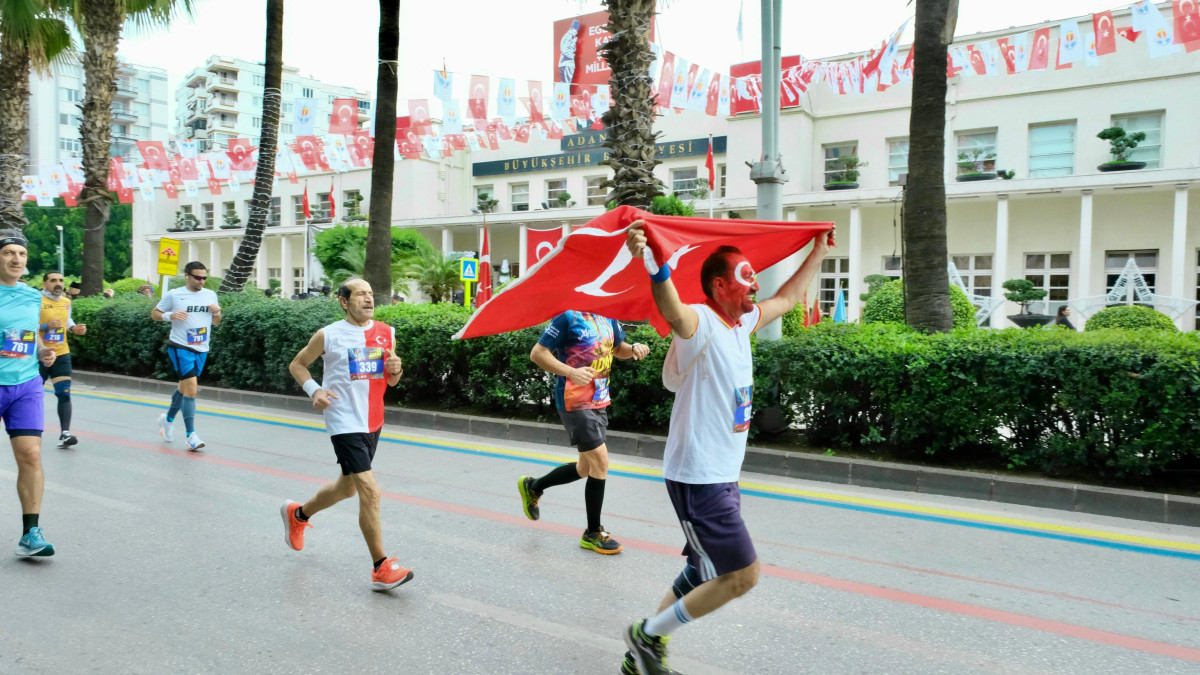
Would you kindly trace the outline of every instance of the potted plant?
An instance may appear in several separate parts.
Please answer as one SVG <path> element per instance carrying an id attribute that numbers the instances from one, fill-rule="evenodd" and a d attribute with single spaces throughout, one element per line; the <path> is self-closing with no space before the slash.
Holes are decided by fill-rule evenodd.
<path id="1" fill-rule="evenodd" d="M 970 182 L 996 179 L 997 175 L 996 171 L 986 171 L 990 162 L 994 168 L 995 152 L 985 152 L 979 148 L 975 148 L 970 153 L 959 151 L 957 165 L 960 171 L 956 178 L 957 182 Z"/>
<path id="2" fill-rule="evenodd" d="M 166 228 L 168 232 L 177 232 L 192 231 L 196 229 L 199 224 L 199 219 L 194 215 L 189 213 L 185 214 L 181 211 L 175 211 L 175 222 L 173 227 Z"/>
<path id="3" fill-rule="evenodd" d="M 1026 279 L 1013 279 L 1003 282 L 1002 287 L 1006 290 L 1005 299 L 1017 303 L 1021 306 L 1021 312 L 1016 315 L 1011 315 L 1007 318 L 1020 328 L 1040 327 L 1053 321 L 1055 317 L 1045 314 L 1032 314 L 1029 310 L 1029 304 L 1044 299 L 1048 291 L 1036 288 L 1032 282 Z"/>
<path id="4" fill-rule="evenodd" d="M 562 192 L 557 195 L 555 207 L 560 208 L 566 208 L 575 206 L 576 202 L 571 201 L 571 195 L 566 192 Z"/>
<path id="5" fill-rule="evenodd" d="M 997 170 L 997 176 L 1004 180 L 1010 180 L 1015 177 L 1015 171 L 1009 170 Z"/>
<path id="6" fill-rule="evenodd" d="M 479 213 L 484 214 L 493 213 L 499 204 L 498 200 L 491 198 L 490 194 L 486 192 L 480 192 L 477 197 L 477 204 L 476 209 Z"/>
<path id="7" fill-rule="evenodd" d="M 1128 156 L 1129 152 L 1136 147 L 1142 141 L 1146 138 L 1145 132 L 1136 132 L 1128 135 L 1123 128 L 1114 126 L 1097 133 L 1097 138 L 1110 141 L 1110 152 L 1114 159 L 1098 166 L 1098 170 L 1102 172 L 1137 170 L 1147 167 L 1145 162 L 1129 161 Z"/>
<path id="8" fill-rule="evenodd" d="M 345 212 L 341 218 L 342 222 L 357 222 L 366 221 L 368 218 L 366 214 L 361 214 L 360 205 L 364 199 L 361 193 L 354 192 L 349 199 L 344 200 L 343 205 Z"/>
<path id="9" fill-rule="evenodd" d="M 830 180 L 823 186 L 826 191 L 855 189 L 859 188 L 858 180 L 860 168 L 868 166 L 868 162 L 861 161 L 854 153 L 846 156 L 837 158 L 834 165 L 835 169 L 830 175 Z"/>
<path id="10" fill-rule="evenodd" d="M 238 229 L 241 225 L 241 219 L 234 213 L 228 212 L 223 215 L 223 222 L 220 226 L 221 229 Z"/>

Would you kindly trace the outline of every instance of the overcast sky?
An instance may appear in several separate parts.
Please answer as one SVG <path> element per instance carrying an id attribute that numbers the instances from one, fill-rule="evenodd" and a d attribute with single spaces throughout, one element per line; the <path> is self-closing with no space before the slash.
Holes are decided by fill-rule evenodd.
<path id="1" fill-rule="evenodd" d="M 441 2 L 401 0 L 400 99 L 432 97 L 432 70 L 442 66 L 459 75 L 454 84 L 465 87 L 466 76 L 473 74 L 550 82 L 553 76 L 552 24 L 556 20 L 603 9 L 599 0 L 522 0 L 515 2 L 476 0 Z M 374 92 L 377 60 L 378 3 L 365 0 L 285 0 L 284 63 L 325 82 Z M 264 58 L 265 4 L 262 0 L 198 0 L 195 19 L 180 19 L 169 29 L 146 33 L 130 30 L 120 45 L 121 57 L 133 63 L 167 68 L 172 101 L 184 74 L 215 53 L 259 62 Z M 659 0 L 658 41 L 666 49 L 705 68 L 727 72 L 731 64 L 760 58 L 760 0 Z M 784 55 L 800 54 L 811 59 L 867 50 L 875 46 L 914 12 L 907 0 L 855 0 L 839 3 L 785 0 L 782 37 Z M 961 0 L 957 36 L 1085 15 L 1117 7 L 1112 0 Z M 736 33 L 740 6 L 744 7 L 742 43 Z"/>

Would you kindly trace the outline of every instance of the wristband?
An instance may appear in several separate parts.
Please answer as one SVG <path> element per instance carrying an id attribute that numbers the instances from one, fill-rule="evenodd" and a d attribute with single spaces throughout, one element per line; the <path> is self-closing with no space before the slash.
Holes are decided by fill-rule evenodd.
<path id="1" fill-rule="evenodd" d="M 165 322 L 171 322 L 172 320 L 170 314 L 166 314 L 165 312 L 162 316 L 162 320 Z"/>
<path id="2" fill-rule="evenodd" d="M 315 381 L 315 379 L 310 379 L 303 384 L 302 387 L 305 393 L 312 398 L 321 388 L 320 384 Z"/>
<path id="3" fill-rule="evenodd" d="M 655 283 L 662 283 L 669 279 L 671 275 L 671 268 L 667 265 L 665 265 L 660 268 L 658 272 L 650 275 L 651 281 Z"/>
<path id="4" fill-rule="evenodd" d="M 658 266 L 654 259 L 653 254 L 648 247 L 643 250 L 643 261 L 646 269 L 653 283 L 661 283 L 669 279 L 671 273 L 671 269 L 669 265 Z"/>

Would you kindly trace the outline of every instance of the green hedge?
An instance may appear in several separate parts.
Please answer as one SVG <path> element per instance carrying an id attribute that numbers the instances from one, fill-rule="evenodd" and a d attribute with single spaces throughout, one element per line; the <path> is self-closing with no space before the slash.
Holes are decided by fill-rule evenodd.
<path id="1" fill-rule="evenodd" d="M 904 310 L 903 281 L 898 279 L 886 283 L 870 294 L 864 306 L 863 319 L 864 323 L 892 323 L 905 324 Z M 966 329 L 976 327 L 976 310 L 963 290 L 956 286 L 950 285 L 950 297 L 953 315 L 953 324 L 955 328 Z"/>
<path id="2" fill-rule="evenodd" d="M 1151 475 L 1176 466 L 1200 466 L 1200 340 L 1193 334 L 1122 330 L 1090 331 L 958 330 L 946 335 L 923 335 L 898 324 L 834 324 L 827 322 L 778 342 L 755 341 L 756 408 L 779 402 L 784 416 L 817 447 L 867 448 L 878 456 L 915 459 L 958 466 L 1031 469 L 1058 476 L 1123 477 Z M 456 305 L 403 305 L 379 308 L 377 318 L 395 326 L 406 375 L 388 396 L 404 405 L 555 419 L 550 395 L 552 379 L 527 358 L 541 328 L 464 341 L 450 340 L 470 314 Z M 245 293 L 221 296 L 225 320 L 215 331 L 205 379 L 211 384 L 274 392 L 297 392 L 286 366 L 314 331 L 342 316 L 333 300 L 282 302 Z M 75 303 L 75 320 L 90 326 L 86 336 L 72 338 L 72 350 L 80 366 L 144 376 L 170 378 L 163 346 L 169 325 L 148 320 L 154 299 L 123 295 L 111 300 L 89 298 Z M 629 329 L 627 339 L 651 345 L 650 355 L 642 362 L 615 362 L 612 418 L 613 428 L 663 432 L 668 424 L 672 398 L 661 386 L 661 365 L 668 343 L 645 325 Z"/>
<path id="3" fill-rule="evenodd" d="M 1121 329 L 1148 329 L 1169 332 L 1179 332 L 1170 317 L 1149 307 L 1134 305 L 1109 307 L 1098 312 L 1088 319 L 1085 325 L 1087 331 L 1116 328 Z"/>

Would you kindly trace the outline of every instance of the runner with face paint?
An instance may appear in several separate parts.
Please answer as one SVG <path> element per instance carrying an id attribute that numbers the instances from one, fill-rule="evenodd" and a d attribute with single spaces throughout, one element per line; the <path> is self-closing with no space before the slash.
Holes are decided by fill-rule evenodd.
<path id="1" fill-rule="evenodd" d="M 621 672 L 651 675 L 674 672 L 666 665 L 666 644 L 673 631 L 748 592 L 757 582 L 760 564 L 741 514 L 738 483 L 753 409 L 753 364 L 749 337 L 757 328 L 781 317 L 801 300 L 833 243 L 832 233 L 816 237 L 812 252 L 774 297 L 758 302 L 756 270 L 736 247 L 722 246 L 703 262 L 700 281 L 706 297 L 703 304 L 688 305 L 681 302 L 667 266 L 660 269 L 646 258 L 655 305 L 674 331 L 673 346 L 684 379 L 676 392 L 664 457 L 663 477 L 685 536 L 686 566 L 660 604 L 658 614 L 630 625 L 623 635 L 629 650 Z M 627 234 L 627 245 L 634 257 L 642 257 L 646 247 L 645 222 L 632 222 Z"/>

